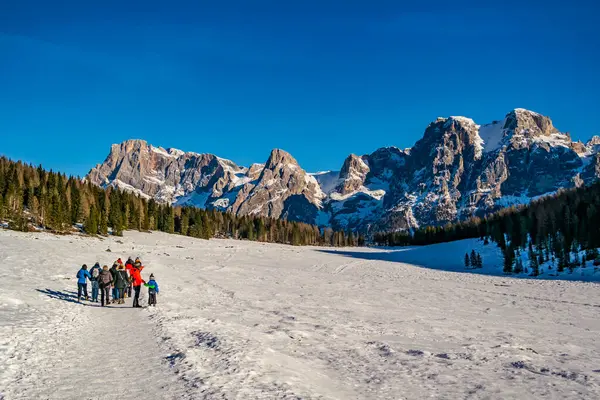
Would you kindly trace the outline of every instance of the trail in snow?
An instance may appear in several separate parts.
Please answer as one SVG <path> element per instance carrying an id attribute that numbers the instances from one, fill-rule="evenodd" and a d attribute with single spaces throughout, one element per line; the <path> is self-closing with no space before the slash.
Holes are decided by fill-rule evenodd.
<path id="1" fill-rule="evenodd" d="M 54 308 L 62 308 L 62 318 L 56 323 L 44 327 L 43 334 L 19 356 L 23 363 L 15 379 L 15 383 L 7 387 L 6 396 L 11 399 L 125 399 L 144 398 L 151 394 L 151 398 L 183 398 L 183 387 L 167 369 L 146 316 L 136 309 L 113 306 L 103 308 L 72 303 L 77 293 L 49 291 L 44 291 L 49 297 L 70 304 L 54 304 Z M 13 346 L 20 347 L 21 343 L 17 341 Z"/>
<path id="2" fill-rule="evenodd" d="M 522 279 L 442 271 L 444 258 L 456 272 L 466 249 L 447 245 L 404 252 L 391 252 L 372 249 L 345 249 L 325 252 L 321 249 L 227 240 L 202 241 L 174 235 L 127 232 L 125 238 L 98 239 L 0 231 L 0 392 L 8 398 L 110 399 L 148 397 L 170 399 L 371 399 L 472 398 L 476 399 L 595 398 L 600 396 L 600 350 L 597 340 L 600 329 L 600 295 L 596 283 Z M 154 273 L 161 288 L 157 307 L 140 310 L 87 307 L 60 299 L 74 289 L 77 265 L 130 255 L 141 256 L 147 267 L 144 274 Z M 80 388 L 93 370 L 99 375 L 90 387 L 104 387 L 107 391 L 97 393 Z M 125 352 L 118 356 L 88 344 L 100 341 Z M 491 264 L 494 256 L 491 250 L 483 256 Z M 418 263 L 432 268 L 419 268 L 406 262 Z"/>
<path id="3" fill-rule="evenodd" d="M 25 242 L 7 242 L 5 237 L 0 239 L 0 271 L 3 291 L 0 297 L 0 393 L 7 399 L 125 399 L 143 398 L 174 399 L 186 398 L 185 387 L 170 370 L 146 311 L 131 308 L 132 299 L 127 299 L 126 306 L 112 305 L 101 308 L 98 303 L 78 302 L 73 272 L 83 261 L 76 258 L 85 258 L 90 265 L 99 251 L 76 252 L 74 246 L 67 252 L 64 247 L 54 248 L 55 241 L 51 235 L 36 235 Z M 87 249 L 89 244 L 80 238 L 72 237 L 58 243 L 72 244 L 76 241 Z M 34 241 L 39 246 L 31 246 L 32 251 L 24 251 L 25 243 Z M 114 257 L 106 253 L 100 259 L 107 263 Z M 87 286 L 91 295 L 91 285 Z"/>

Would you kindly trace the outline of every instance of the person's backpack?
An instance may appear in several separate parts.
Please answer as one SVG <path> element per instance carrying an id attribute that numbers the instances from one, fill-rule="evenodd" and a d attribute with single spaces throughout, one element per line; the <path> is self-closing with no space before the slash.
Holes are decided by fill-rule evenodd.
<path id="1" fill-rule="evenodd" d="M 97 279 L 99 275 L 99 270 L 96 268 L 95 267 L 92 271 L 92 272 L 91 276 L 95 279 Z"/>

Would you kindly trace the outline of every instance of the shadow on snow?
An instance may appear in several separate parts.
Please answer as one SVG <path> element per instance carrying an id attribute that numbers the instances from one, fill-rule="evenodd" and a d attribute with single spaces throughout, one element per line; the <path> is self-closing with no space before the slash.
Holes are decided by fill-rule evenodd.
<path id="1" fill-rule="evenodd" d="M 600 274 L 594 274 L 593 266 L 585 268 L 585 276 L 581 276 L 581 269 L 576 273 L 563 272 L 559 275 L 553 270 L 536 277 L 525 274 L 504 274 L 503 269 L 503 261 L 502 256 L 498 248 L 492 245 L 483 245 L 477 239 L 457 242 L 449 242 L 426 246 L 415 246 L 399 248 L 382 248 L 375 251 L 366 251 L 323 249 L 315 250 L 319 252 L 372 261 L 383 261 L 408 264 L 419 267 L 436 270 L 512 278 L 523 279 L 580 281 L 597 283 L 600 279 Z M 464 254 L 469 253 L 473 248 L 480 253 L 483 259 L 484 268 L 464 268 Z"/>
<path id="2" fill-rule="evenodd" d="M 64 291 L 54 290 L 48 288 L 44 289 L 36 289 L 37 292 L 41 293 L 46 295 L 52 299 L 60 300 L 68 302 L 85 306 L 96 307 L 101 307 L 100 303 L 92 303 L 85 301 L 78 302 L 77 297 L 77 293 L 74 291 Z M 108 305 L 103 308 L 126 308 L 124 307 L 112 307 Z"/>

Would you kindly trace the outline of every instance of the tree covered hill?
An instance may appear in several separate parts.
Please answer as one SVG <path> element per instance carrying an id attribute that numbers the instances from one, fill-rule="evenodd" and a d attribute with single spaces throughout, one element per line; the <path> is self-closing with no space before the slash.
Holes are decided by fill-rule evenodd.
<path id="1" fill-rule="evenodd" d="M 509 273 L 520 273 L 529 268 L 532 275 L 538 275 L 543 264 L 560 272 L 567 268 L 571 269 L 584 266 L 588 260 L 596 265 L 600 264 L 597 250 L 600 245 L 600 181 L 587 186 L 558 191 L 555 195 L 544 197 L 522 206 L 506 208 L 483 218 L 474 218 L 461 222 L 440 227 L 428 227 L 411 232 L 384 232 L 373 235 L 376 244 L 393 246 L 422 245 L 459 240 L 469 238 L 480 238 L 486 242 L 493 241 L 502 249 L 504 257 L 504 272 Z"/>
<path id="2" fill-rule="evenodd" d="M 111 187 L 104 189 L 84 180 L 30 165 L 0 157 L 0 222 L 7 221 L 10 229 L 27 230 L 37 227 L 61 233 L 70 232 L 75 224 L 82 223 L 86 233 L 106 235 L 111 230 L 114 235 L 121 235 L 126 228 L 143 231 L 155 230 L 200 238 L 227 237 L 299 245 L 353 246 L 365 243 L 363 238 L 330 229 L 319 230 L 318 226 L 252 215 L 236 216 L 230 213 L 189 207 L 174 207 L 168 204 L 161 204 L 132 193 Z"/>

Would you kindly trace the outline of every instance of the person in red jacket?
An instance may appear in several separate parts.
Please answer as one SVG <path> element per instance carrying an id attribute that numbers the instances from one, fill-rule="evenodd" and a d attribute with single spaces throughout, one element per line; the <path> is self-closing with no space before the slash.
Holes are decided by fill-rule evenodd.
<path id="1" fill-rule="evenodd" d="M 137 262 L 134 264 L 134 268 L 132 268 L 131 273 L 132 283 L 134 291 L 133 307 L 140 308 L 139 300 L 141 285 L 146 283 L 141 276 L 141 272 L 144 268 L 141 264 L 141 262 Z"/>

